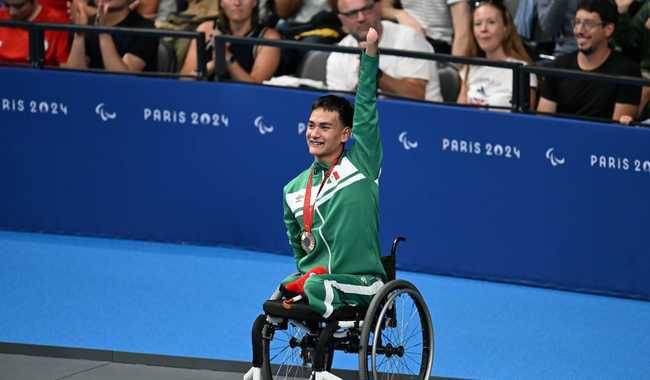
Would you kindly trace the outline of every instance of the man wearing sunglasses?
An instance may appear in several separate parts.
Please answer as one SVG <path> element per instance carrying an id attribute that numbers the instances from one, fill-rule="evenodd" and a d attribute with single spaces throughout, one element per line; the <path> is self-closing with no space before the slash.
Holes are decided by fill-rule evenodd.
<path id="1" fill-rule="evenodd" d="M 43 6 L 36 0 L 4 0 L 0 6 L 0 20 L 9 20 L 39 23 L 67 23 L 67 17 L 53 9 Z M 29 36 L 26 29 L 3 27 L 0 31 L 0 62 L 25 63 L 29 62 Z M 67 60 L 69 47 L 67 32 L 47 30 L 44 33 L 44 55 L 45 65 L 58 66 Z"/>
<path id="2" fill-rule="evenodd" d="M 348 34 L 338 45 L 348 47 L 358 47 L 360 41 L 365 41 L 368 30 L 373 27 L 379 34 L 379 47 L 432 53 L 433 49 L 422 34 L 409 27 L 388 21 L 381 21 L 381 4 L 375 0 L 330 0 L 331 7 L 337 12 L 344 29 Z M 434 61 L 383 55 L 379 63 L 378 87 L 381 93 L 422 100 L 437 101 L 442 101 L 439 85 L 437 67 Z M 352 91 L 356 88 L 359 64 L 359 57 L 353 54 L 339 53 L 333 53 L 328 57 L 326 78 L 328 89 L 338 91 Z"/>
<path id="3" fill-rule="evenodd" d="M 552 66 L 556 68 L 620 76 L 640 77 L 639 64 L 612 50 L 608 43 L 614 32 L 618 16 L 618 12 L 615 3 L 610 0 L 581 0 L 572 23 L 578 51 L 557 58 Z M 574 79 L 546 76 L 537 110 L 540 112 L 569 114 L 614 120 L 618 122 L 635 117 L 640 99 L 641 90 L 639 86 L 622 85 L 591 79 Z"/>

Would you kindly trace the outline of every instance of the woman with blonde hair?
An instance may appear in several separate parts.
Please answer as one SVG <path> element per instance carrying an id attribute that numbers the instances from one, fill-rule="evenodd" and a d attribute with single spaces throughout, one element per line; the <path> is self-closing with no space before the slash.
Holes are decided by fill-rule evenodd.
<path id="1" fill-rule="evenodd" d="M 257 0 L 219 0 L 219 15 L 217 20 L 204 22 L 198 26 L 197 30 L 206 33 L 206 46 L 211 49 L 205 53 L 211 55 L 207 65 L 208 74 L 214 75 L 215 60 L 212 51 L 212 40 L 215 35 L 225 34 L 240 37 L 262 38 L 269 39 L 280 39 L 280 34 L 274 29 L 259 24 Z M 226 73 L 219 73 L 219 79 L 230 79 L 243 82 L 260 83 L 271 78 L 279 66 L 280 60 L 280 49 L 265 45 L 239 44 L 233 44 L 227 43 L 225 51 Z M 186 75 L 196 74 L 197 69 L 197 46 L 196 41 L 192 41 L 181 69 L 180 73 Z"/>
<path id="2" fill-rule="evenodd" d="M 475 4 L 472 14 L 472 24 L 473 38 L 465 53 L 466 57 L 480 57 L 495 61 L 502 61 L 525 64 L 531 64 L 532 61 L 526 51 L 520 38 L 517 33 L 512 17 L 501 0 L 489 0 L 487 1 L 480 1 Z M 511 69 L 474 65 L 465 65 L 460 69 L 461 85 L 457 103 L 470 104 L 484 106 L 511 107 L 513 82 L 513 75 Z M 535 76 L 531 75 L 530 81 L 531 93 L 530 102 L 532 110 L 534 109 L 537 81 Z"/>

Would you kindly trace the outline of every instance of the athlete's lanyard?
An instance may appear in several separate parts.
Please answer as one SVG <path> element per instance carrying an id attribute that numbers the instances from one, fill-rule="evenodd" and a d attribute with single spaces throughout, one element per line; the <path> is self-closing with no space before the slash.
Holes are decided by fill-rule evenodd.
<path id="1" fill-rule="evenodd" d="M 304 197 L 303 210 L 304 231 L 309 234 L 311 234 L 313 223 L 313 215 L 315 207 L 315 202 L 313 208 L 311 205 L 311 191 L 313 180 L 314 168 L 312 168 L 311 172 L 308 179 Z M 321 191 L 325 183 L 332 172 L 338 162 L 339 158 L 338 156 L 324 175 L 317 193 L 315 198 L 317 198 Z"/>

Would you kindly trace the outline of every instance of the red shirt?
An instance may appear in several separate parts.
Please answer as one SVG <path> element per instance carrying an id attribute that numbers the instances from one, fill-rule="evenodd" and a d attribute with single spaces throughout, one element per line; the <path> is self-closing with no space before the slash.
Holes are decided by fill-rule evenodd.
<path id="1" fill-rule="evenodd" d="M 29 57 L 29 35 L 26 29 L 4 27 L 0 29 L 0 61 L 26 63 Z M 45 48 L 44 52 L 46 65 L 53 65 L 57 66 L 67 61 L 69 51 L 68 32 L 60 31 L 45 30 L 44 34 L 45 44 Z M 43 5 L 42 9 L 32 22 L 37 23 L 67 23 L 68 19 L 64 14 Z M 0 9 L 0 20 L 10 20 L 10 17 L 6 9 Z"/>
<path id="2" fill-rule="evenodd" d="M 59 12 L 65 14 L 67 11 L 67 0 L 39 0 L 39 3 L 45 7 L 48 7 L 54 9 Z"/>

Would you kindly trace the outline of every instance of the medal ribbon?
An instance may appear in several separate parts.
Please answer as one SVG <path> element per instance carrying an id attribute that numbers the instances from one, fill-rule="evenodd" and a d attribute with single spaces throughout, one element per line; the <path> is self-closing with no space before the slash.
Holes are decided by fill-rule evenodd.
<path id="1" fill-rule="evenodd" d="M 311 207 L 310 203 L 311 197 L 311 189 L 312 187 L 314 170 L 312 170 L 308 178 L 307 185 L 305 191 L 304 201 L 303 206 L 303 211 L 304 231 L 310 233 L 311 233 L 313 222 L 313 215 L 315 207 Z M 338 162 L 339 158 L 338 156 L 324 175 L 322 180 L 318 191 L 315 198 L 317 198 L 321 191 L 325 183 L 329 177 Z"/>

